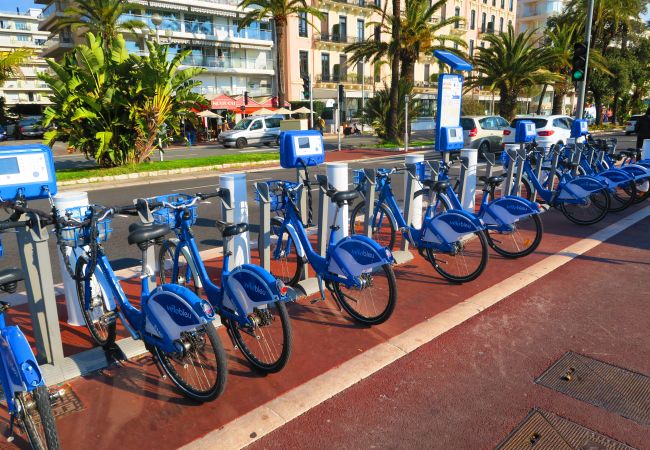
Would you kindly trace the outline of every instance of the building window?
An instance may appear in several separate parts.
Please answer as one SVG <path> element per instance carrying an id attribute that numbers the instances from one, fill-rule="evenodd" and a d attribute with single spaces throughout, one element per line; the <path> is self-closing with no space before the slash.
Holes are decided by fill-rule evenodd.
<path id="1" fill-rule="evenodd" d="M 441 19 L 442 21 L 446 20 L 446 4 L 443 4 L 441 7 Z"/>
<path id="2" fill-rule="evenodd" d="M 499 32 L 503 32 L 504 23 L 504 19 L 502 16 L 499 20 Z"/>
<path id="3" fill-rule="evenodd" d="M 460 16 L 460 7 L 455 7 L 455 16 L 458 17 Z M 460 23 L 458 22 L 457 21 L 454 25 L 454 28 L 458 29 L 460 27 Z"/>
<path id="4" fill-rule="evenodd" d="M 302 37 L 308 37 L 308 28 L 307 13 L 305 12 L 300 12 L 298 13 L 299 23 L 299 36 Z"/>
<path id="5" fill-rule="evenodd" d="M 470 21 L 470 29 L 473 30 L 475 29 L 476 16 L 476 12 L 475 10 L 471 10 Z"/>
<path id="6" fill-rule="evenodd" d="M 488 25 L 488 29 L 490 32 L 494 32 L 495 27 L 496 23 L 496 20 L 494 15 L 491 15 L 490 21 Z"/>
<path id="7" fill-rule="evenodd" d="M 375 41 L 380 41 L 381 39 L 381 30 L 380 26 L 376 26 L 378 25 L 374 26 L 374 37 Z"/>
<path id="8" fill-rule="evenodd" d="M 482 13 L 481 22 L 481 32 L 485 32 L 486 30 L 486 26 L 487 16 L 485 12 Z"/>
<path id="9" fill-rule="evenodd" d="M 424 81 L 426 82 L 430 81 L 430 64 L 424 64 Z"/>
<path id="10" fill-rule="evenodd" d="M 492 6 L 495 7 L 496 5 L 496 0 L 492 0 Z"/>
<path id="11" fill-rule="evenodd" d="M 505 7 L 505 0 L 501 0 L 500 6 L 503 10 Z"/>
<path id="12" fill-rule="evenodd" d="M 34 93 L 30 92 L 28 94 L 28 100 L 29 102 L 33 102 L 34 100 Z"/>
<path id="13" fill-rule="evenodd" d="M 347 16 L 339 16 L 339 21 L 338 34 L 340 39 L 339 42 L 344 42 L 344 44 L 347 40 Z"/>
<path id="14" fill-rule="evenodd" d="M 322 81 L 326 81 L 325 82 L 330 80 L 330 55 L 327 53 L 321 53 L 321 71 Z"/>
<path id="15" fill-rule="evenodd" d="M 365 24 L 363 19 L 358 19 L 357 22 L 357 39 L 360 43 L 361 42 L 365 40 Z"/>
<path id="16" fill-rule="evenodd" d="M 309 74 L 308 59 L 308 51 L 301 51 L 303 50 L 299 51 L 299 61 L 300 75 L 301 77 L 308 76 Z"/>
<path id="17" fill-rule="evenodd" d="M 29 35 L 17 35 L 16 38 L 17 41 L 24 42 L 28 42 L 31 40 Z"/>
<path id="18" fill-rule="evenodd" d="M 469 53 L 470 57 L 473 57 L 474 53 L 474 40 L 469 40 Z"/>
<path id="19" fill-rule="evenodd" d="M 514 5 L 514 0 L 510 0 L 509 5 L 509 10 L 512 11 L 513 11 Z"/>

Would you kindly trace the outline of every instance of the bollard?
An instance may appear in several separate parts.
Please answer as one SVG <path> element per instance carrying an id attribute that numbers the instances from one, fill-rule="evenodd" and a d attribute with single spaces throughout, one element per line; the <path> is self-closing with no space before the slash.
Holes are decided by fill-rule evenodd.
<path id="1" fill-rule="evenodd" d="M 517 151 L 507 147 L 505 151 L 510 161 L 508 165 L 507 173 L 505 181 L 502 186 L 502 196 L 511 195 L 512 188 L 512 184 L 514 181 L 514 175 L 517 162 Z"/>
<path id="2" fill-rule="evenodd" d="M 642 149 L 642 159 L 650 159 L 650 139 L 644 139 Z"/>
<path id="3" fill-rule="evenodd" d="M 330 185 L 340 191 L 345 191 L 349 190 L 348 181 L 348 163 L 327 163 L 327 179 Z M 349 216 L 348 205 L 345 205 L 340 208 L 336 217 L 336 222 L 334 225 L 339 228 L 335 230 L 333 242 L 334 243 L 348 235 L 348 218 Z M 329 216 L 332 217 L 336 214 L 337 206 L 330 201 L 328 211 Z"/>
<path id="4" fill-rule="evenodd" d="M 319 188 L 319 210 L 317 226 L 318 228 L 318 243 L 317 243 L 319 254 L 324 257 L 326 255 L 328 244 L 328 233 L 329 229 L 328 216 L 329 209 L 328 204 L 328 199 L 326 195 L 326 186 L 328 185 L 327 176 L 318 174 L 316 175 Z"/>
<path id="5" fill-rule="evenodd" d="M 413 198 L 418 184 L 416 176 L 416 168 L 415 164 L 406 164 L 405 179 L 407 181 L 405 193 L 404 208 L 404 216 L 407 224 L 413 224 L 414 209 L 414 203 Z M 409 244 L 408 239 L 402 239 L 400 250 L 405 252 L 408 251 Z M 419 228 L 421 228 L 422 216 L 422 207 L 420 202 L 419 212 L 420 222 Z"/>
<path id="6" fill-rule="evenodd" d="M 514 180 L 514 185 L 510 195 L 519 196 L 523 175 L 524 169 L 524 165 L 526 158 L 526 150 L 524 144 L 521 144 L 519 149 L 516 154 L 517 156 L 517 161 L 516 174 Z"/>
<path id="7" fill-rule="evenodd" d="M 143 261 L 143 273 L 148 274 L 149 289 L 154 289 L 156 286 L 156 275 L 159 269 L 156 255 L 155 246 L 150 246 L 146 249 L 145 256 L 145 261 Z M 142 223 L 146 225 L 152 225 L 154 222 L 154 218 L 149 206 L 145 203 L 146 207 L 137 209 L 139 218 Z M 133 203 L 138 206 L 138 199 L 134 199 Z"/>
<path id="8" fill-rule="evenodd" d="M 372 238 L 373 231 L 372 220 L 375 205 L 376 185 L 376 169 L 364 169 L 365 183 L 364 195 L 365 199 L 364 218 L 364 233 L 367 237 Z"/>
<path id="9" fill-rule="evenodd" d="M 416 228 L 420 228 L 422 223 L 422 195 L 415 198 L 411 197 L 412 206 L 409 210 L 413 213 L 411 219 L 406 223 L 413 224 Z M 424 161 L 424 154 L 412 154 L 410 155 L 406 155 L 405 160 L 405 165 L 420 163 Z M 408 184 L 413 180 L 407 171 L 404 172 L 404 189 L 405 195 L 403 209 L 406 215 L 407 205 L 407 199 L 406 195 Z M 421 189 L 421 183 L 416 183 L 412 190 L 411 195 L 413 195 L 417 189 Z"/>
<path id="10" fill-rule="evenodd" d="M 85 321 L 77 297 L 76 283 L 71 277 L 66 268 L 63 256 L 59 250 L 58 253 L 59 266 L 65 294 L 67 315 L 67 324 L 75 326 L 85 326 Z M 87 192 L 79 191 L 69 191 L 65 192 L 59 192 L 54 198 L 54 204 L 61 214 L 65 214 L 66 209 L 74 207 L 87 207 L 89 204 Z M 76 262 L 79 256 L 84 253 L 84 249 L 80 248 L 66 247 L 66 256 L 73 270 L 76 266 Z"/>
<path id="11" fill-rule="evenodd" d="M 461 149 L 461 158 L 465 159 L 464 163 L 466 167 L 464 171 L 464 177 L 461 178 L 461 187 L 462 191 L 461 200 L 462 208 L 474 213 L 477 172 L 477 165 L 478 149 L 469 148 L 469 149 Z"/>
<path id="12" fill-rule="evenodd" d="M 308 204 L 309 193 L 305 190 L 309 187 L 304 183 L 304 180 L 307 180 L 307 172 L 304 167 L 300 167 L 296 169 L 297 182 L 304 184 L 305 188 L 300 191 L 298 201 L 297 203 L 299 207 L 300 217 L 303 224 L 307 227 L 311 225 L 311 218 L 309 212 L 309 208 L 312 206 Z"/>
<path id="13" fill-rule="evenodd" d="M 247 198 L 246 177 L 245 173 L 233 173 L 219 176 L 219 183 L 220 187 L 229 191 L 229 195 L 222 196 L 221 220 L 234 223 L 248 223 L 248 213 Z M 232 251 L 232 255 L 229 261 L 229 269 L 233 269 L 241 264 L 250 263 L 249 231 L 232 237 L 224 251 Z"/>
<path id="14" fill-rule="evenodd" d="M 257 191 L 259 195 L 259 204 L 260 218 L 259 216 L 260 226 L 258 236 L 258 249 L 261 267 L 270 272 L 270 247 L 271 231 L 270 227 L 271 215 L 271 206 L 268 183 L 262 182 L 257 182 L 255 185 Z"/>

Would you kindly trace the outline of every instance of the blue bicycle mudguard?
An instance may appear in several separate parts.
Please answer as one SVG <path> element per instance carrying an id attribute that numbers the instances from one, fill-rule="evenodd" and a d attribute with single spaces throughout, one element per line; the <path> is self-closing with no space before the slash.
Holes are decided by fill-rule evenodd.
<path id="1" fill-rule="evenodd" d="M 609 169 L 594 175 L 592 175 L 596 178 L 606 182 L 610 188 L 616 187 L 623 184 L 627 184 L 631 181 L 633 181 L 633 177 L 629 174 L 616 168 L 612 168 L 614 169 Z"/>
<path id="2" fill-rule="evenodd" d="M 332 273 L 347 276 L 346 271 L 355 277 L 365 273 L 371 272 L 374 268 L 382 266 L 385 264 L 391 264 L 395 261 L 389 249 L 383 247 L 375 241 L 366 236 L 360 235 L 353 235 L 344 238 L 338 241 L 330 252 L 330 256 L 328 270 Z M 340 266 L 345 265 L 345 270 Z"/>
<path id="3" fill-rule="evenodd" d="M 214 319 L 214 310 L 208 302 L 200 298 L 192 291 L 182 286 L 170 284 L 164 284 L 155 289 L 144 306 L 146 316 L 145 331 L 164 340 L 168 339 L 172 341 L 179 339 L 182 332 L 194 330 L 198 326 L 208 323 Z"/>
<path id="4" fill-rule="evenodd" d="M 650 177 L 650 162 L 648 162 L 647 166 L 640 164 L 630 164 L 623 166 L 619 167 L 619 169 L 624 171 L 634 177 L 635 181 L 642 181 Z"/>
<path id="5" fill-rule="evenodd" d="M 579 176 L 568 181 L 562 188 L 557 198 L 560 200 L 578 200 L 586 198 L 593 193 L 604 189 L 608 189 L 608 185 L 603 181 L 590 176 Z"/>
<path id="6" fill-rule="evenodd" d="M 448 245 L 453 243 L 459 241 L 462 236 L 486 229 L 481 220 L 471 213 L 461 210 L 450 210 L 436 216 L 431 220 L 427 222 L 423 237 L 423 241 L 439 244 Z"/>
<path id="7" fill-rule="evenodd" d="M 0 341 L 0 349 L 5 366 L 7 377 L 7 381 L 12 385 L 13 391 L 30 391 L 44 384 L 42 375 L 31 348 L 21 330 L 16 326 L 10 326 L 2 330 Z"/>
<path id="8" fill-rule="evenodd" d="M 278 280 L 267 271 L 261 267 L 250 264 L 244 264 L 235 268 L 228 276 L 223 301 L 224 306 L 234 311 L 239 311 L 232 299 L 237 299 L 237 302 L 247 315 L 253 312 L 253 308 L 279 301 L 287 301 L 287 295 L 281 295 L 279 291 Z"/>
<path id="9" fill-rule="evenodd" d="M 522 218 L 539 213 L 539 204 L 517 196 L 505 196 L 497 199 L 489 203 L 485 209 L 483 214 L 480 218 L 488 225 L 497 225 L 497 226 L 513 224 Z"/>

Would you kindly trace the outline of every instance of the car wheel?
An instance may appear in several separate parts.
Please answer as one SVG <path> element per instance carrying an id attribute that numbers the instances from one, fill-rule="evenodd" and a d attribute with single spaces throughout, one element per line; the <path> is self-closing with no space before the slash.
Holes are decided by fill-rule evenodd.
<path id="1" fill-rule="evenodd" d="M 242 137 L 243 138 L 238 138 L 235 143 L 236 148 L 241 149 L 245 147 L 247 143 L 247 141 L 246 139 Z"/>
<path id="2" fill-rule="evenodd" d="M 630 136 L 632 133 L 628 131 L 626 131 L 625 134 L 626 136 Z"/>
<path id="3" fill-rule="evenodd" d="M 479 155 L 485 154 L 490 152 L 490 146 L 489 142 L 485 141 L 483 141 L 478 148 L 478 151 Z"/>

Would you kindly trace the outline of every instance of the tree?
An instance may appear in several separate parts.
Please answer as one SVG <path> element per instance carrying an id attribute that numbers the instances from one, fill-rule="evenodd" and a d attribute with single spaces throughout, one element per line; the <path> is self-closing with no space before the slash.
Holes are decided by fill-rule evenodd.
<path id="1" fill-rule="evenodd" d="M 286 29 L 289 16 L 295 15 L 299 13 L 305 13 L 320 18 L 324 17 L 318 9 L 308 6 L 306 0 L 243 0 L 238 4 L 241 9 L 253 8 L 245 14 L 244 18 L 239 21 L 238 28 L 240 30 L 255 21 L 259 21 L 270 16 L 274 20 L 276 34 L 277 52 L 276 76 L 278 89 L 278 105 L 284 105 L 286 100 L 284 64 L 287 58 L 286 54 L 287 40 Z"/>
<path id="2" fill-rule="evenodd" d="M 65 10 L 63 17 L 59 18 L 52 31 L 56 33 L 70 27 L 75 31 L 80 28 L 84 28 L 88 32 L 92 33 L 101 38 L 106 43 L 106 47 L 110 48 L 120 29 L 146 29 L 150 28 L 144 22 L 132 20 L 120 22 L 119 18 L 130 9 L 137 8 L 141 8 L 141 5 L 132 3 L 125 0 L 76 0 L 73 4 Z"/>
<path id="3" fill-rule="evenodd" d="M 372 126 L 376 134 L 381 138 L 385 138 L 392 142 L 388 137 L 387 125 L 385 119 L 387 116 L 390 105 L 390 88 L 384 84 L 383 88 L 376 91 L 374 95 L 366 101 L 365 114 L 364 114 L 366 122 Z M 398 97 L 400 101 L 398 103 L 396 126 L 398 130 L 404 130 L 406 118 L 404 112 L 405 108 L 404 97 L 409 96 L 409 117 L 416 117 L 420 115 L 422 111 L 421 103 L 415 99 L 412 93 L 412 86 L 406 80 L 400 80 L 398 84 Z"/>
<path id="4" fill-rule="evenodd" d="M 468 79 L 470 87 L 480 87 L 499 91 L 499 114 L 509 120 L 513 118 L 515 114 L 517 99 L 522 91 L 529 86 L 555 82 L 559 79 L 558 75 L 551 73 L 547 68 L 552 62 L 552 54 L 547 48 L 537 46 L 538 41 L 533 38 L 534 29 L 521 34 L 516 34 L 513 27 L 509 25 L 507 32 L 491 35 L 487 35 L 484 39 L 488 45 L 480 48 L 477 55 L 474 59 L 474 69 L 477 74 Z"/>
<path id="5" fill-rule="evenodd" d="M 86 44 L 77 46 L 74 51 L 65 55 L 62 62 L 47 61 L 54 74 L 42 73 L 38 76 L 47 83 L 53 92 L 50 98 L 52 105 L 45 109 L 44 127 L 55 121 L 58 127 L 47 132 L 45 138 L 46 144 L 51 145 L 58 140 L 68 141 L 70 146 L 93 158 L 103 167 L 140 163 L 150 156 L 159 130 L 164 125 L 178 133 L 181 120 L 191 114 L 190 108 L 200 108 L 207 103 L 201 95 L 191 91 L 201 83 L 191 79 L 204 70 L 200 68 L 178 69 L 191 50 L 180 52 L 168 61 L 167 47 L 148 42 L 149 56 L 140 56 L 128 53 L 124 38 L 119 34 L 113 38 L 110 47 L 106 47 L 101 37 L 88 33 L 86 37 Z"/>
<path id="6" fill-rule="evenodd" d="M 26 60 L 32 56 L 32 51 L 28 49 L 16 49 L 10 52 L 0 52 L 0 86 L 10 78 L 17 77 L 21 75 L 20 67 Z"/>
<path id="7" fill-rule="evenodd" d="M 552 61 L 548 68 L 554 73 L 558 74 L 560 77 L 553 85 L 553 98 L 552 115 L 564 114 L 563 108 L 565 95 L 572 89 L 572 81 L 570 80 L 574 45 L 577 41 L 577 24 L 562 23 L 546 29 L 546 43 L 552 55 Z"/>

